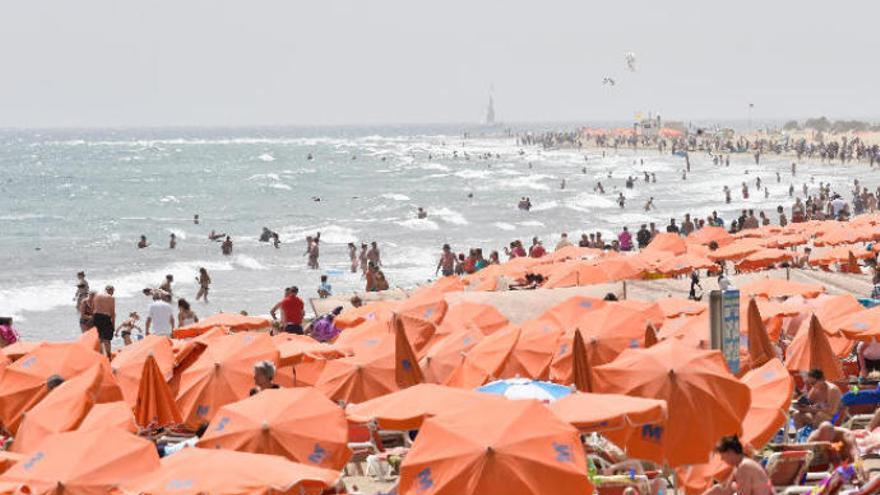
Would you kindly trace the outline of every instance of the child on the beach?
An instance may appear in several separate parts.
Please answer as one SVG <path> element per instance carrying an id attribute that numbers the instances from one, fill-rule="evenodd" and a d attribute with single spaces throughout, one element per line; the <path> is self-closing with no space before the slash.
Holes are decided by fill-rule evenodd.
<path id="1" fill-rule="evenodd" d="M 126 346 L 132 343 L 131 335 L 134 328 L 138 331 L 138 340 L 141 340 L 143 331 L 137 324 L 139 320 L 139 316 L 137 312 L 131 312 L 128 319 L 123 322 L 117 329 L 116 334 L 118 336 L 120 332 Z"/>

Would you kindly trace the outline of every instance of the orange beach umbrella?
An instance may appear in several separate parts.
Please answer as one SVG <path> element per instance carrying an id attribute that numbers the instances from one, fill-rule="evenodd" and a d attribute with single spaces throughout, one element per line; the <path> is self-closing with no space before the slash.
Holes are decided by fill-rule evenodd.
<path id="1" fill-rule="evenodd" d="M 235 313 L 220 313 L 206 318 L 194 324 L 174 329 L 172 335 L 175 338 L 191 338 L 202 334 L 216 327 L 223 327 L 235 332 L 254 330 L 263 330 L 271 328 L 271 323 L 268 319 L 259 317 L 247 316 Z"/>
<path id="2" fill-rule="evenodd" d="M 117 401 L 108 403 L 94 404 L 77 429 L 79 431 L 84 431 L 103 430 L 109 427 L 117 428 L 132 433 L 137 433 L 138 430 L 131 407 L 124 401 Z"/>
<path id="3" fill-rule="evenodd" d="M 265 333 L 243 332 L 219 337 L 212 341 L 194 363 L 185 370 L 181 375 L 178 395 L 176 399 L 183 419 L 186 424 L 195 427 L 210 420 L 223 405 L 245 398 L 253 385 L 253 367 L 258 361 L 267 360 L 278 363 L 278 352 L 270 336 Z"/>
<path id="4" fill-rule="evenodd" d="M 739 289 L 742 294 L 748 296 L 761 296 L 769 298 L 788 297 L 799 295 L 806 298 L 812 298 L 817 296 L 825 291 L 824 287 L 820 285 L 807 284 L 780 279 L 762 278 L 742 285 Z"/>
<path id="5" fill-rule="evenodd" d="M 343 410 L 320 392 L 312 388 L 269 389 L 240 401 L 223 406 L 211 422 L 199 443 L 198 447 L 225 449 L 282 456 L 290 460 L 310 465 L 332 469 L 341 469 L 347 462 L 351 454 L 347 445 L 348 427 Z"/>
<path id="6" fill-rule="evenodd" d="M 434 345 L 429 348 L 420 361 L 420 366 L 423 371 L 426 383 L 445 383 L 450 374 L 463 362 L 466 353 L 485 337 L 482 331 L 474 328 L 464 328 L 443 338 Z"/>
<path id="7" fill-rule="evenodd" d="M 335 402 L 341 400 L 347 403 L 358 403 L 393 392 L 399 389 L 396 382 L 395 369 L 395 357 L 393 347 L 394 337 L 389 335 L 382 342 L 375 351 L 366 352 L 350 357 L 327 361 L 314 386 Z"/>
<path id="8" fill-rule="evenodd" d="M 593 368 L 598 391 L 665 400 L 668 406 L 668 418 L 664 429 L 643 431 L 640 439 L 635 439 L 629 446 L 635 452 L 645 452 L 645 457 L 658 461 L 664 461 L 671 466 L 706 462 L 713 447 L 722 436 L 740 433 L 742 421 L 750 405 L 750 390 L 730 373 L 720 352 L 698 350 L 669 339 L 647 349 L 629 349 L 611 363 Z M 650 458 L 648 452 L 654 453 Z"/>
<path id="9" fill-rule="evenodd" d="M 127 491 L 144 495 L 221 494 L 319 495 L 336 484 L 340 476 L 337 471 L 296 463 L 278 456 L 214 449 L 188 448 L 163 459 L 159 468 L 151 472 L 126 482 Z"/>
<path id="10" fill-rule="evenodd" d="M 535 495 L 550 493 L 592 493 L 592 488 L 584 468 L 586 461 L 577 431 L 557 417 L 544 406 L 534 401 L 512 401 L 482 404 L 477 408 L 467 409 L 430 418 L 423 425 L 415 442 L 402 464 L 399 488 L 400 495 L 429 494 L 434 495 L 458 495 L 467 493 Z"/>
<path id="11" fill-rule="evenodd" d="M 826 332 L 816 316 L 812 315 L 808 327 L 802 327 L 786 350 L 785 362 L 787 370 L 794 371 L 808 371 L 815 368 L 821 369 L 829 380 L 837 380 L 844 376 L 839 360 L 833 351 Z"/>
<path id="12" fill-rule="evenodd" d="M 776 357 L 761 366 L 752 369 L 742 377 L 742 382 L 746 384 L 751 391 L 751 404 L 748 412 L 743 422 L 743 442 L 750 445 L 755 449 L 761 449 L 785 422 L 794 386 L 792 377 L 781 361 Z"/>
<path id="13" fill-rule="evenodd" d="M 762 366 L 769 361 L 775 358 L 776 354 L 761 317 L 756 300 L 753 298 L 748 303 L 747 318 L 748 348 L 750 365 L 753 369 Z"/>
<path id="14" fill-rule="evenodd" d="M 159 459 L 155 445 L 149 441 L 116 428 L 93 431 L 75 431 L 55 434 L 45 438 L 25 460 L 21 461 L 0 476 L 0 493 L 56 494 L 60 493 L 83 494 L 113 493 L 123 483 L 134 477 L 143 475 L 159 468 Z"/>
<path id="15" fill-rule="evenodd" d="M 182 423 L 182 417 L 171 391 L 153 355 L 149 355 L 144 362 L 134 410 L 137 424 L 143 427 L 162 427 Z"/>
<path id="16" fill-rule="evenodd" d="M 145 338 L 122 348 L 111 363 L 111 368 L 120 385 L 124 399 L 133 407 L 137 400 L 138 389 L 147 356 L 152 356 L 157 364 L 165 381 L 169 381 L 173 375 L 175 362 L 171 342 L 167 337 L 156 335 L 147 335 Z"/>
<path id="17" fill-rule="evenodd" d="M 574 393 L 552 402 L 549 406 L 552 411 L 563 420 L 571 424 L 581 432 L 604 432 L 635 427 L 647 424 L 660 424 L 666 420 L 667 414 L 666 401 L 612 394 Z"/>

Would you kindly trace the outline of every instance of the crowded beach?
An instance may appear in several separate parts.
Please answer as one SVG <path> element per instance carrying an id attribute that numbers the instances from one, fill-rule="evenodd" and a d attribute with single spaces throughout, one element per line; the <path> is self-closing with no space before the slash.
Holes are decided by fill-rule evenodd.
<path id="1" fill-rule="evenodd" d="M 622 225 L 613 238 L 575 226 L 555 239 L 513 240 L 504 248 L 441 246 L 431 283 L 395 289 L 384 276 L 378 242 L 349 245 L 350 271 L 363 275 L 364 291 L 335 295 L 325 276 L 319 283 L 310 319 L 300 287 L 279 288 L 279 301 L 262 316 L 236 312 L 198 316 L 171 276 L 144 290 L 146 311 L 117 312 L 113 286 L 91 289 L 85 271 L 78 274 L 73 301 L 82 333 L 75 342 L 35 342 L 16 332 L 14 320 L 0 320 L 0 493 L 73 493 L 506 494 L 685 494 L 880 493 L 880 311 L 880 213 L 876 210 L 879 194 L 854 178 L 846 191 L 821 183 L 790 190 L 791 202 L 766 211 L 746 209 L 736 218 L 722 218 L 715 212 L 683 212 L 665 224 Z M 680 156 L 685 181 L 691 153 L 711 154 L 723 174 L 733 153 L 792 155 L 789 177 L 797 177 L 797 160 L 876 164 L 878 145 L 850 136 L 820 141 L 697 134 L 670 128 L 653 136 L 594 129 L 519 138 L 523 146 L 648 147 Z M 196 301 L 208 302 L 212 277 L 204 268 L 196 274 Z M 308 267 L 319 270 L 319 232 L 305 240 Z M 740 195 L 763 194 L 767 186 L 760 177 L 742 183 Z M 225 256 L 233 251 L 231 238 L 213 233 Z M 620 207 L 651 210 L 651 202 L 633 207 L 620 191 Z M 262 242 L 278 242 L 278 235 L 264 228 Z M 627 177 L 626 189 L 653 178 Z M 729 202 L 732 188 L 725 186 L 717 202 Z M 526 196 L 515 207 L 529 209 Z M 145 237 L 136 248 L 151 248 Z"/>

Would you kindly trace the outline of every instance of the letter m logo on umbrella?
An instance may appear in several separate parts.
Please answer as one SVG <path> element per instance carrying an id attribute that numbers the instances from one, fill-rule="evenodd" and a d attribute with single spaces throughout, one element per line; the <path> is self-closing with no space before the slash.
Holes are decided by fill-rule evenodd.
<path id="1" fill-rule="evenodd" d="M 572 462 L 572 455 L 571 448 L 569 445 L 557 443 L 553 442 L 553 448 L 555 452 L 557 462 Z"/>
<path id="2" fill-rule="evenodd" d="M 658 425 L 651 425 L 647 424 L 642 427 L 641 431 L 641 435 L 643 439 L 654 442 L 658 443 L 662 441 L 663 431 L 663 427 Z"/>
<path id="3" fill-rule="evenodd" d="M 426 491 L 430 489 L 434 486 L 434 483 L 431 476 L 432 476 L 431 470 L 429 467 L 424 469 L 417 474 L 417 492 L 421 492 Z"/>

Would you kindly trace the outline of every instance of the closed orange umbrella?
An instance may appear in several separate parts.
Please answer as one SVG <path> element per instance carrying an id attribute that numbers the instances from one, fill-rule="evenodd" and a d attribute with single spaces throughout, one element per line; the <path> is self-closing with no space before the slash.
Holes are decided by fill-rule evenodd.
<path id="1" fill-rule="evenodd" d="M 592 392 L 593 388 L 592 368 L 590 364 L 585 343 L 580 330 L 575 330 L 572 345 L 572 381 L 576 390 L 583 392 Z"/>
<path id="2" fill-rule="evenodd" d="M 578 295 L 565 300 L 561 303 L 554 306 L 544 312 L 538 319 L 551 321 L 558 327 L 565 330 L 572 329 L 585 314 L 603 307 L 607 303 L 603 299 L 587 296 L 582 296 Z"/>
<path id="3" fill-rule="evenodd" d="M 656 332 L 656 329 L 649 323 L 646 328 L 645 333 L 645 346 L 646 348 L 650 347 L 659 343 L 659 339 Z"/>
<path id="4" fill-rule="evenodd" d="M 654 271 L 667 276 L 676 276 L 688 273 L 694 270 L 705 269 L 714 269 L 718 267 L 717 263 L 704 256 L 690 253 L 686 253 L 681 255 L 666 259 L 655 266 Z"/>
<path id="5" fill-rule="evenodd" d="M 743 422 L 743 443 L 751 446 L 758 451 L 771 439 L 786 420 L 794 386 L 792 377 L 781 361 L 775 358 L 760 366 L 751 370 L 742 377 L 742 382 L 746 384 L 751 391 L 751 404 L 748 412 Z"/>
<path id="6" fill-rule="evenodd" d="M 508 400 L 501 397 L 448 386 L 423 383 L 381 396 L 362 403 L 349 405 L 345 411 L 349 420 L 356 423 L 366 423 L 376 419 L 380 428 L 390 430 L 418 430 L 427 418 L 472 405 L 489 401 Z"/>
<path id="7" fill-rule="evenodd" d="M 824 287 L 820 285 L 807 284 L 780 279 L 762 278 L 742 285 L 739 289 L 742 294 L 746 296 L 761 296 L 769 298 L 788 297 L 799 295 L 809 299 L 817 296 L 825 291 Z"/>
<path id="8" fill-rule="evenodd" d="M 78 431 L 84 431 L 103 430 L 109 427 L 116 428 L 133 433 L 138 433 L 138 428 L 131 408 L 126 401 L 117 401 L 106 403 L 93 405 L 88 413 L 77 428 Z"/>
<path id="9" fill-rule="evenodd" d="M 94 494 L 113 493 L 124 482 L 152 471 L 159 467 L 159 459 L 155 445 L 150 441 L 117 429 L 109 428 L 104 430 L 90 431 L 73 431 L 51 435 L 44 439 L 26 459 L 18 463 L 0 476 L 0 493 L 63 494 Z"/>
<path id="10" fill-rule="evenodd" d="M 508 323 L 508 319 L 502 314 L 492 305 L 469 302 L 460 302 L 450 306 L 440 325 L 437 325 L 436 336 L 446 336 L 466 326 L 471 326 L 480 330 L 485 334 L 489 334 L 501 328 L 505 327 Z"/>
<path id="11" fill-rule="evenodd" d="M 429 493 L 433 495 L 502 494 L 592 493 L 592 488 L 585 472 L 586 460 L 577 431 L 557 417 L 544 406 L 534 401 L 510 401 L 505 403 L 481 404 L 478 409 L 467 409 L 434 417 L 425 421 L 413 446 L 403 462 L 398 493 L 405 495 Z"/>
<path id="12" fill-rule="evenodd" d="M 462 363 L 467 352 L 485 337 L 482 331 L 474 328 L 465 328 L 444 337 L 428 349 L 420 361 L 420 366 L 423 370 L 426 382 L 439 384 L 445 383 L 450 374 Z"/>
<path id="13" fill-rule="evenodd" d="M 258 361 L 267 360 L 277 363 L 279 354 L 270 336 L 264 333 L 249 333 L 244 332 L 217 338 L 211 342 L 197 360 L 182 373 L 180 383 L 177 401 L 182 418 L 187 425 L 194 427 L 211 420 L 221 406 L 245 398 L 254 384 L 253 377 L 253 367 Z"/>
<path id="14" fill-rule="evenodd" d="M 749 302 L 748 307 L 747 327 L 748 337 L 748 346 L 750 365 L 753 369 L 760 367 L 777 356 L 775 351 L 765 328 L 758 307 L 757 303 L 753 297 Z"/>
<path id="15" fill-rule="evenodd" d="M 689 244 L 707 245 L 714 242 L 720 247 L 732 243 L 735 238 L 722 227 L 707 226 L 693 232 L 685 238 L 686 242 Z"/>
<path id="16" fill-rule="evenodd" d="M 786 368 L 791 371 L 808 371 L 815 368 L 821 369 L 829 380 L 837 380 L 844 377 L 840 362 L 830 346 L 826 332 L 817 318 L 813 315 L 807 328 L 803 328 L 795 337 L 787 348 L 785 359 Z"/>
<path id="17" fill-rule="evenodd" d="M 182 416 L 171 391 L 153 355 L 148 355 L 144 363 L 134 411 L 137 424 L 143 427 L 163 427 L 171 425 L 177 425 L 182 423 Z"/>
<path id="18" fill-rule="evenodd" d="M 778 263 L 792 260 L 794 257 L 791 251 L 780 249 L 762 249 L 747 256 L 737 263 L 736 267 L 740 272 L 750 271 L 754 271 L 766 269 Z"/>
<path id="19" fill-rule="evenodd" d="M 665 401 L 624 395 L 608 394 L 576 393 L 571 394 L 551 403 L 549 407 L 556 415 L 582 432 L 601 432 L 621 447 L 626 448 L 630 438 L 640 433 L 641 428 L 646 425 L 650 428 L 662 427 L 667 417 L 667 406 Z"/>
<path id="20" fill-rule="evenodd" d="M 111 362 L 111 367 L 114 375 L 118 381 L 124 398 L 133 408 L 136 403 L 139 385 L 147 356 L 153 356 L 165 380 L 169 381 L 173 375 L 175 363 L 171 342 L 167 337 L 156 335 L 149 335 L 142 339 L 122 348 Z"/>
<path id="21" fill-rule="evenodd" d="M 208 331 L 216 327 L 223 327 L 235 332 L 261 330 L 267 330 L 271 327 L 271 323 L 268 319 L 260 317 L 246 316 L 236 313 L 220 313 L 203 319 L 196 323 L 187 326 L 174 329 L 171 335 L 175 338 L 189 338 L 197 336 Z"/>
<path id="22" fill-rule="evenodd" d="M 336 484 L 340 476 L 339 472 L 293 462 L 278 456 L 212 449 L 188 448 L 162 459 L 159 469 L 126 482 L 126 491 L 143 495 L 181 495 L 204 494 L 319 495 Z"/>
<path id="23" fill-rule="evenodd" d="M 97 392 L 101 379 L 102 371 L 99 365 L 95 364 L 92 368 L 66 381 L 51 391 L 45 398 L 24 414 L 22 421 L 10 450 L 20 453 L 30 453 L 50 434 L 75 430 L 96 401 Z"/>
<path id="24" fill-rule="evenodd" d="M 121 390 L 112 376 L 107 358 L 76 343 L 44 343 L 7 367 L 0 380 L 0 420 L 9 429 L 14 432 L 17 428 L 21 413 L 36 404 L 44 396 L 46 379 L 56 374 L 65 379 L 69 379 L 97 364 L 102 366 L 102 378 L 98 393 L 98 402 L 104 402 L 122 399 Z"/>
<path id="25" fill-rule="evenodd" d="M 417 358 L 415 353 L 407 338 L 406 329 L 403 321 L 404 317 L 396 316 L 393 322 L 395 337 L 394 357 L 395 361 L 395 381 L 399 387 L 404 388 L 425 382 L 425 380 Z"/>
<path id="26" fill-rule="evenodd" d="M 680 255 L 687 252 L 687 246 L 684 238 L 674 233 L 658 233 L 643 251 L 648 252 L 665 251 L 673 254 L 674 255 Z"/>
<path id="27" fill-rule="evenodd" d="M 290 460 L 310 465 L 332 469 L 341 469 L 347 462 L 352 452 L 348 448 L 348 427 L 343 410 L 314 388 L 297 388 L 293 389 L 269 389 L 240 401 L 222 407 L 212 420 L 205 434 L 198 443 L 199 447 L 225 449 L 283 456 Z"/>
<path id="28" fill-rule="evenodd" d="M 395 359 L 393 347 L 394 337 L 389 335 L 375 351 L 362 353 L 349 357 L 327 361 L 314 387 L 321 391 L 332 400 L 348 403 L 358 403 L 396 391 L 399 387 L 396 382 L 395 369 Z"/>
<path id="29" fill-rule="evenodd" d="M 594 368 L 597 389 L 602 392 L 665 400 L 668 406 L 668 417 L 665 429 L 643 431 L 641 437 L 631 441 L 630 448 L 638 452 L 645 452 L 645 458 L 666 463 L 671 466 L 706 462 L 715 444 L 722 436 L 740 433 L 742 421 L 750 406 L 750 390 L 732 375 L 719 351 L 701 351 L 669 339 L 648 349 L 629 349 L 612 363 Z M 647 457 L 648 453 L 655 453 L 656 457 Z"/>

